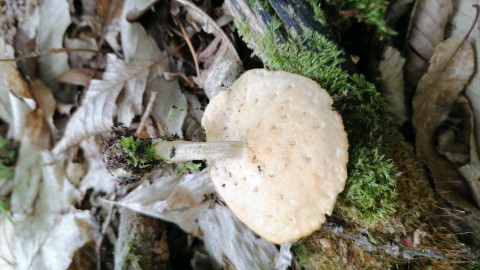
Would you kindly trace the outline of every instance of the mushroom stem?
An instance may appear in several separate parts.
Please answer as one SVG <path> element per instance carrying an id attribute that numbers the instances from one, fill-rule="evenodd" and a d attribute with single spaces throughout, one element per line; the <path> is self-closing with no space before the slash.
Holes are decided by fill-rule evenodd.
<path id="1" fill-rule="evenodd" d="M 238 157 L 241 155 L 244 143 L 240 141 L 227 141 L 205 142 L 193 142 L 177 140 L 175 141 L 166 141 L 158 139 L 160 140 L 154 140 L 155 150 L 156 154 L 172 162 L 178 162 L 194 160 L 213 160 L 225 158 L 233 158 Z"/>

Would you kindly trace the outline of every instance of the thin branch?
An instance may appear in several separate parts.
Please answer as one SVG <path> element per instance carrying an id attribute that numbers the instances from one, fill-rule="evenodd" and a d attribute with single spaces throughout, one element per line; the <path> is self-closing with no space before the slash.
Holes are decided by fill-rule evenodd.
<path id="1" fill-rule="evenodd" d="M 176 22 L 179 26 L 183 36 L 187 44 L 192 55 L 193 60 L 195 64 L 195 67 L 197 76 L 200 76 L 200 71 L 198 59 L 196 52 L 186 31 L 183 25 L 180 20 L 176 19 L 175 20 Z"/>
<path id="2" fill-rule="evenodd" d="M 101 270 L 101 249 L 103 241 L 113 216 L 115 204 L 111 204 L 106 218 L 102 225 L 102 229 L 101 233 L 96 242 L 96 246 L 95 250 L 97 258 L 97 270 Z M 112 199 L 112 201 L 114 201 L 116 196 L 115 194 Z"/>
<path id="3" fill-rule="evenodd" d="M 144 113 L 143 114 L 139 125 L 136 131 L 136 136 L 139 136 L 144 127 L 146 122 L 150 115 L 156 98 L 158 94 L 158 92 L 154 91 L 152 91 L 150 95 L 150 99 L 149 100 L 146 108 Z"/>

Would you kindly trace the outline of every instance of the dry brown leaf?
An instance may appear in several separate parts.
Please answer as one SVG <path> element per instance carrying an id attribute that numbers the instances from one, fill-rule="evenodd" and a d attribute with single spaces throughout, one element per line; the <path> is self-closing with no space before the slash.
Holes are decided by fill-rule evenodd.
<path id="1" fill-rule="evenodd" d="M 32 95 L 29 88 L 27 82 L 23 78 L 16 66 L 15 62 L 0 62 L 0 67 L 1 65 L 0 72 L 2 75 L 2 80 L 6 81 L 7 85 L 14 95 L 18 97 L 31 99 Z"/>
<path id="2" fill-rule="evenodd" d="M 452 0 L 417 0 L 414 8 L 410 22 L 409 31 L 407 39 L 408 43 L 407 50 L 407 58 L 405 66 L 405 79 L 407 94 L 412 95 L 416 87 L 419 80 L 427 70 L 429 60 L 432 55 L 434 49 L 444 38 L 444 30 L 449 17 L 452 12 Z"/>
<path id="3" fill-rule="evenodd" d="M 120 16 L 121 12 L 123 8 L 124 0 L 94 0 L 95 6 L 98 14 L 102 22 L 102 24 L 107 25 L 113 20 L 119 16 Z"/>
<path id="4" fill-rule="evenodd" d="M 47 121 L 49 128 L 52 133 L 56 133 L 57 131 L 54 125 L 53 120 L 53 116 L 55 112 L 56 108 L 56 101 L 53 95 L 52 90 L 48 87 L 41 81 L 37 79 L 31 83 L 31 87 L 32 93 L 36 102 L 38 106 L 42 110 L 44 119 Z"/>
<path id="5" fill-rule="evenodd" d="M 102 80 L 92 80 L 89 88 L 86 93 L 82 106 L 76 111 L 68 123 L 63 137 L 54 148 L 53 152 L 57 154 L 78 143 L 89 136 L 110 130 L 113 123 L 113 117 L 117 114 L 119 121 L 128 121 L 128 126 L 135 115 L 135 111 L 140 111 L 148 73 L 149 69 L 153 63 L 151 62 L 135 62 L 127 63 L 119 59 L 114 55 L 108 55 L 108 64 Z M 124 90 L 123 95 L 119 95 L 123 88 Z M 139 109 L 136 104 L 141 104 Z"/>
<path id="6" fill-rule="evenodd" d="M 437 190 L 446 200 L 455 205 L 474 212 L 476 216 L 480 217 L 480 211 L 471 205 L 468 201 L 470 193 L 464 180 L 453 164 L 439 154 L 436 150 L 433 138 L 437 129 L 447 118 L 453 105 L 464 88 L 473 72 L 474 68 L 474 54 L 470 43 L 462 38 L 450 38 L 440 43 L 434 50 L 428 71 L 419 82 L 416 94 L 413 100 L 413 110 L 412 123 L 416 131 L 416 149 L 418 158 L 427 165 L 433 175 L 435 185 Z"/>
<path id="7" fill-rule="evenodd" d="M 95 71 L 91 69 L 83 68 L 75 68 L 69 70 L 61 75 L 57 78 L 58 81 L 63 83 L 77 85 L 82 86 L 86 88 L 90 84 L 90 80 L 94 77 Z"/>
<path id="8" fill-rule="evenodd" d="M 26 120 L 26 127 L 28 131 L 27 135 L 29 136 L 32 145 L 40 149 L 49 149 L 51 145 L 50 144 L 50 131 L 47 123 L 45 119 L 44 111 L 40 107 L 28 113 Z"/>
<path id="9" fill-rule="evenodd" d="M 390 46 L 389 46 L 384 50 L 383 59 L 379 65 L 379 69 L 381 77 L 381 82 L 382 94 L 386 104 L 386 106 L 394 115 L 398 123 L 405 123 L 408 119 L 408 114 L 405 99 L 404 90 L 403 67 L 405 60 L 400 54 L 398 50 Z"/>

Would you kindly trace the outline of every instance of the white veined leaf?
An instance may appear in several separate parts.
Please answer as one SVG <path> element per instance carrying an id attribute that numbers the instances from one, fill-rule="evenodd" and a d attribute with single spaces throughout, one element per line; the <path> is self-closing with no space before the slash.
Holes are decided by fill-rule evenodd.
<path id="1" fill-rule="evenodd" d="M 228 207 L 216 203 L 214 197 L 215 189 L 208 175 L 208 169 L 203 171 L 184 175 L 182 177 L 166 176 L 159 178 L 151 184 L 145 183 L 134 190 L 119 202 L 110 202 L 117 205 L 125 207 L 133 211 L 174 223 L 188 233 L 201 232 L 206 250 L 218 265 L 223 265 L 223 259 L 227 258 L 235 269 L 274 269 L 275 264 L 281 269 L 290 266 L 283 262 L 278 261 L 288 255 L 289 249 L 280 254 L 275 245 L 263 239 L 259 238 L 238 219 Z"/>
<path id="2" fill-rule="evenodd" d="M 119 121 L 128 120 L 127 126 L 135 115 L 132 106 L 136 99 L 142 100 L 149 70 L 153 62 L 135 62 L 127 63 L 113 55 L 108 55 L 108 64 L 102 80 L 92 80 L 84 98 L 83 103 L 73 115 L 66 127 L 64 136 L 54 148 L 53 153 L 58 154 L 70 147 L 77 144 L 88 137 L 111 129 L 114 116 L 118 113 Z M 126 94 L 118 102 L 118 107 L 116 103 L 120 93 L 124 87 L 126 92 L 131 92 L 131 94 Z"/>

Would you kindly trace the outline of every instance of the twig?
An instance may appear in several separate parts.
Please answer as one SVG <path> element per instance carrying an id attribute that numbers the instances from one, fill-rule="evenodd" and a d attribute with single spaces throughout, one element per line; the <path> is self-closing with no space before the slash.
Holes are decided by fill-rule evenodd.
<path id="1" fill-rule="evenodd" d="M 102 244 L 110 223 L 112 219 L 114 210 L 114 204 L 111 204 L 106 218 L 102 225 L 102 229 L 101 233 L 96 242 L 96 248 L 95 248 L 97 259 L 97 270 L 101 270 L 101 248 Z M 113 195 L 112 201 L 114 201 L 117 195 Z"/>
<path id="2" fill-rule="evenodd" d="M 383 245 L 376 245 L 372 243 L 366 234 L 360 234 L 358 237 L 352 234 L 344 231 L 343 227 L 337 224 L 331 222 L 327 222 L 323 227 L 323 231 L 333 233 L 333 234 L 345 237 L 355 242 L 355 246 L 356 245 L 363 248 L 369 252 L 382 251 L 387 254 L 391 256 L 396 258 L 401 257 L 405 259 L 413 259 L 417 257 L 426 257 L 438 259 L 444 259 L 447 257 L 443 254 L 435 252 L 431 249 L 427 248 L 421 251 L 417 251 L 409 248 L 403 248 L 393 242 Z"/>
<path id="3" fill-rule="evenodd" d="M 143 114 L 139 125 L 137 128 L 136 132 L 136 136 L 139 136 L 144 127 L 146 122 L 150 115 L 156 98 L 158 94 L 158 92 L 154 91 L 152 91 L 150 95 L 150 99 L 149 100 L 146 108 Z"/>
<path id="4" fill-rule="evenodd" d="M 52 48 L 47 51 L 41 52 L 31 52 L 15 58 L 0 58 L 0 62 L 16 62 L 24 60 L 31 58 L 34 58 L 42 56 L 49 54 L 57 54 L 61 53 L 78 52 L 86 52 L 99 54 L 100 53 L 106 53 L 98 50 L 89 49 L 85 48 Z"/>
<path id="5" fill-rule="evenodd" d="M 194 62 L 197 75 L 198 76 L 200 76 L 200 70 L 197 56 L 195 50 L 187 33 L 183 25 L 180 20 L 176 19 L 175 20 L 177 24 L 178 24 L 186 42 L 192 55 L 193 60 Z"/>

